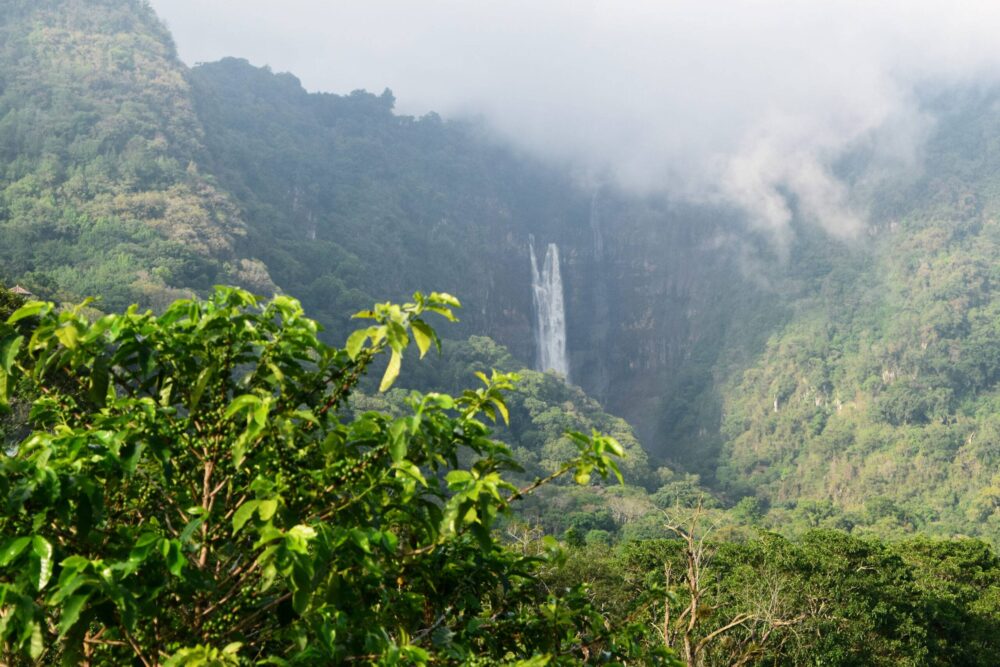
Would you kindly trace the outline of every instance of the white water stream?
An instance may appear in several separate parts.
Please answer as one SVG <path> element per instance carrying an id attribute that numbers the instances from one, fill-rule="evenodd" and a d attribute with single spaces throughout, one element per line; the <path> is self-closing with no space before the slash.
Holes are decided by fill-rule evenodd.
<path id="1" fill-rule="evenodd" d="M 535 333 L 537 354 L 537 369 L 542 371 L 553 370 L 569 380 L 569 367 L 566 349 L 566 327 L 563 288 L 560 270 L 559 251 L 555 243 L 548 243 L 541 268 L 539 268 L 534 247 L 534 238 L 530 237 L 529 242 L 531 265 L 532 291 L 536 317 Z"/>

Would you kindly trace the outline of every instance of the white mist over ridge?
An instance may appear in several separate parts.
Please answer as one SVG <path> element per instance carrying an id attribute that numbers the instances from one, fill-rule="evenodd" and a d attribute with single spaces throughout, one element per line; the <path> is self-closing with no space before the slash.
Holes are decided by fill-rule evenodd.
<path id="1" fill-rule="evenodd" d="M 401 112 L 481 115 L 501 136 L 542 157 L 569 163 L 585 174 L 610 174 L 621 185 L 642 192 L 660 191 L 693 200 L 722 201 L 743 207 L 757 225 L 781 237 L 791 219 L 790 197 L 801 212 L 837 236 L 849 237 L 865 226 L 867 213 L 856 209 L 830 167 L 850 148 L 877 142 L 886 169 L 911 169 L 919 165 L 919 147 L 929 125 L 912 98 L 915 87 L 926 84 L 995 81 L 1000 68 L 1000 3 L 966 0 L 962 2 L 833 0 L 829 2 L 663 0 L 551 0 L 542 4 L 531 0 L 428 0 L 419 4 L 380 0 L 330 3 L 294 0 L 278 4 L 265 0 L 152 0 L 174 31 L 182 57 L 190 62 L 234 55 L 298 75 L 310 89 L 344 93 L 356 88 L 395 90 Z"/>
<path id="2" fill-rule="evenodd" d="M 566 322 L 558 246 L 553 243 L 548 243 L 541 268 L 539 269 L 534 247 L 534 236 L 529 238 L 532 295 L 535 313 L 536 369 L 542 371 L 554 370 L 569 381 L 569 366 L 566 348 Z"/>

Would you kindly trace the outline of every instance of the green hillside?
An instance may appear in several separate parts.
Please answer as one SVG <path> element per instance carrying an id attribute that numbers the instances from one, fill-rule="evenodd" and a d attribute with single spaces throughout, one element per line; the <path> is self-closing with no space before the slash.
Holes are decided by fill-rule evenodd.
<path id="1" fill-rule="evenodd" d="M 351 326 L 348 314 L 378 299 L 403 298 L 415 288 L 460 294 L 467 308 L 448 336 L 489 335 L 512 353 L 511 369 L 531 366 L 535 346 L 527 248 L 529 237 L 560 244 L 564 258 L 570 360 L 574 380 L 606 409 L 628 418 L 652 462 L 636 480 L 656 491 L 655 467 L 697 474 L 731 503 L 752 495 L 771 508 L 774 526 L 816 502 L 828 524 L 890 532 L 917 530 L 999 536 L 996 405 L 1000 358 L 996 267 L 1000 239 L 996 96 L 951 90 L 921 102 L 936 119 L 919 172 L 872 187 L 866 179 L 864 150 L 844 161 L 842 171 L 872 215 L 869 233 L 845 244 L 797 220 L 785 261 L 733 211 L 630 196 L 607 185 L 585 185 L 562 170 L 514 152 L 476 123 L 397 115 L 392 93 L 308 94 L 296 78 L 232 59 L 188 69 L 178 60 L 169 35 L 144 2 L 76 2 L 6 3 L 0 54 L 0 276 L 48 297 L 71 300 L 97 294 L 105 311 L 135 302 L 156 307 L 221 281 L 297 295 L 337 341 Z M 443 376 L 413 369 L 412 386 L 433 387 Z"/>
<path id="2" fill-rule="evenodd" d="M 443 290 L 462 295 L 466 308 L 460 332 L 499 335 L 525 359 L 532 357 L 527 245 L 529 232 L 558 234 L 579 218 L 587 200 L 560 171 L 547 168 L 491 140 L 479 124 L 443 120 L 434 113 L 418 119 L 393 113 L 394 97 L 388 89 L 378 96 L 360 90 L 345 96 L 307 93 L 292 74 L 278 74 L 233 58 L 196 67 L 190 73 L 195 108 L 205 128 L 206 161 L 219 183 L 238 200 L 246 217 L 251 242 L 282 289 L 300 296 L 322 321 L 342 332 L 349 326 L 343 315 L 376 299 L 405 297 L 416 288 Z M 426 262 L 432 255 L 447 261 Z"/>
<path id="3" fill-rule="evenodd" d="M 928 146 L 923 175 L 875 194 L 873 237 L 847 261 L 834 266 L 815 295 L 798 303 L 796 317 L 770 340 L 763 356 L 741 377 L 730 378 L 726 392 L 724 434 L 726 445 L 718 477 L 730 492 L 758 494 L 778 507 L 792 507 L 804 500 L 828 503 L 827 520 L 845 525 L 865 524 L 880 532 L 923 531 L 946 534 L 963 533 L 1000 537 L 998 406 L 1000 371 L 1000 178 L 994 147 L 1000 137 L 995 94 L 950 94 L 929 105 L 939 116 L 938 126 Z"/>
<path id="4" fill-rule="evenodd" d="M 0 276 L 25 283 L 36 293 L 65 299 L 98 294 L 107 308 L 121 308 L 133 301 L 162 307 L 174 297 L 221 282 L 238 282 L 265 292 L 274 289 L 264 266 L 245 255 L 246 230 L 233 201 L 198 170 L 203 132 L 193 108 L 185 67 L 178 61 L 170 36 L 144 2 L 100 2 L 3 2 L 0 26 Z"/>
<path id="5" fill-rule="evenodd" d="M 509 148 L 478 122 L 443 120 L 434 113 L 418 119 L 394 113 L 392 93 L 307 94 L 296 78 L 230 58 L 190 70 L 195 108 L 205 130 L 205 165 L 244 211 L 250 244 L 281 288 L 297 296 L 338 336 L 351 326 L 344 315 L 376 299 L 405 297 L 413 288 L 446 290 L 462 297 L 462 322 L 448 336 L 490 335 L 527 366 L 535 360 L 528 243 L 557 243 L 561 249 L 571 374 L 575 383 L 634 425 L 651 453 L 712 475 L 711 457 L 718 451 L 719 398 L 713 383 L 759 349 L 770 328 L 782 320 L 787 296 L 803 288 L 787 280 L 788 267 L 775 267 L 748 281 L 743 272 L 774 265 L 773 250 L 730 209 L 677 203 L 658 196 L 638 197 L 605 183 L 584 183 L 560 166 L 546 164 Z"/>

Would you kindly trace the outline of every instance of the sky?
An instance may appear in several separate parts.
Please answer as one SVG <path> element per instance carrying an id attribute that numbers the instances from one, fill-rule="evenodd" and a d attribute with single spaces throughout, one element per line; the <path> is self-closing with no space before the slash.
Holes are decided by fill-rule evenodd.
<path id="1" fill-rule="evenodd" d="M 839 156 L 860 145 L 871 145 L 881 169 L 919 170 L 920 148 L 935 122 L 914 103 L 914 90 L 929 83 L 994 83 L 1000 72 L 1000 2 L 922 0 L 419 0 L 152 0 L 152 5 L 173 32 L 182 59 L 189 64 L 234 56 L 297 75 L 308 90 L 341 93 L 361 88 L 378 93 L 388 87 L 396 94 L 398 112 L 419 115 L 433 110 L 446 117 L 480 116 L 502 137 L 543 158 L 570 164 L 585 182 L 608 181 L 639 192 L 661 192 L 696 201 L 722 201 L 743 208 L 754 223 L 780 236 L 792 216 L 786 196 L 794 194 L 801 214 L 841 238 L 859 234 L 869 221 L 830 169 Z"/>

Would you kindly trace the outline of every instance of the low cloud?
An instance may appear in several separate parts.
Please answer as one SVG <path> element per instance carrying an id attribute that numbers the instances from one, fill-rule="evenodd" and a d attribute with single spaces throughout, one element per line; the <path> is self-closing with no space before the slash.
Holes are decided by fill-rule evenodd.
<path id="1" fill-rule="evenodd" d="M 543 157 L 571 164 L 583 173 L 609 174 L 623 186 L 643 192 L 657 191 L 695 200 L 723 200 L 744 208 L 753 222 L 780 238 L 786 233 L 793 209 L 839 238 L 855 235 L 870 222 L 834 169 L 846 152 L 860 146 L 871 148 L 874 166 L 886 172 L 918 166 L 921 142 L 933 122 L 914 103 L 914 89 L 932 83 L 992 82 L 1000 64 L 1000 4 L 991 2 L 861 1 L 820 2 L 664 0 L 581 0 L 387 1 L 321 3 L 309 0 L 153 0 L 152 4 L 173 29 L 183 58 L 190 63 L 233 55 L 298 75 L 308 89 L 335 92 L 392 87 L 402 113 L 482 116 L 508 140 Z"/>

